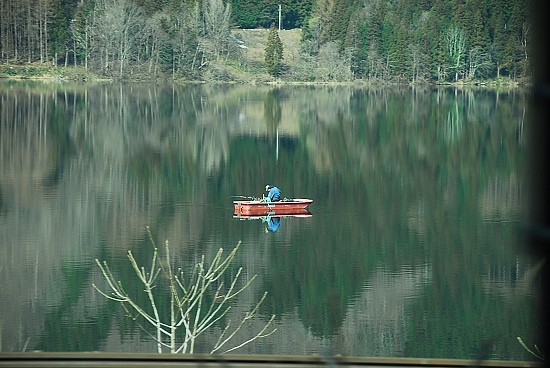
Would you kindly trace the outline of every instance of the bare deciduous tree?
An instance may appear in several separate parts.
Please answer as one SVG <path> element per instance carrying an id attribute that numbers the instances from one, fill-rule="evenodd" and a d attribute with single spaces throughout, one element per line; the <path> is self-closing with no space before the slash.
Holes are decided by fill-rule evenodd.
<path id="1" fill-rule="evenodd" d="M 466 43 L 464 34 L 462 30 L 457 26 L 452 26 L 447 30 L 446 37 L 447 47 L 448 53 L 451 63 L 451 69 L 455 71 L 455 76 L 454 80 L 458 81 L 459 74 L 461 73 L 463 67 L 466 54 Z"/>
<path id="2" fill-rule="evenodd" d="M 319 68 L 321 72 L 319 76 L 321 78 L 330 81 L 346 81 L 350 79 L 351 73 L 349 62 L 340 56 L 338 50 L 338 44 L 334 40 L 323 45 L 319 53 L 319 64 L 323 67 Z"/>
<path id="3" fill-rule="evenodd" d="M 383 59 L 377 50 L 376 46 L 372 43 L 369 48 L 367 53 L 368 69 L 368 75 L 369 79 L 373 79 L 374 80 L 382 78 L 386 74 L 385 67 Z"/>
<path id="4" fill-rule="evenodd" d="M 231 6 L 228 2 L 224 7 L 223 0 L 203 0 L 203 12 L 205 32 L 206 39 L 209 40 L 208 44 L 211 45 L 213 55 L 218 58 L 222 52 L 226 49 L 229 40 L 231 20 Z"/>
<path id="5" fill-rule="evenodd" d="M 113 64 L 117 64 L 119 77 L 123 76 L 130 59 L 136 52 L 144 26 L 143 17 L 141 12 L 137 6 L 127 0 L 101 0 L 96 3 L 97 15 L 96 21 L 93 25 L 93 37 L 98 40 L 98 44 L 101 48 L 97 50 L 101 61 L 101 68 L 104 73 L 109 73 L 113 68 Z"/>
<path id="6" fill-rule="evenodd" d="M 411 44 L 408 47 L 409 62 L 411 74 L 411 80 L 412 84 L 416 84 L 420 81 L 427 79 L 428 71 L 427 72 L 428 59 L 427 55 L 423 53 L 418 45 Z"/>
<path id="7" fill-rule="evenodd" d="M 107 283 L 109 291 L 105 292 L 93 284 L 94 288 L 105 297 L 120 303 L 128 315 L 137 321 L 144 320 L 154 327 L 154 334 L 149 334 L 157 343 L 157 352 L 162 353 L 165 347 L 172 353 L 194 353 L 196 337 L 221 322 L 231 309 L 230 301 L 250 285 L 255 276 L 241 286 L 239 285 L 242 267 L 232 276 L 228 286 L 223 281 L 239 247 L 240 243 L 224 258 L 222 247 L 208 266 L 203 256 L 190 272 L 173 268 L 168 243 L 166 241 L 165 254 L 161 257 L 155 245 L 151 267 L 147 268 L 138 265 L 131 251 L 128 251 L 128 257 L 149 301 L 149 307 L 139 306 L 137 297 L 130 296 L 121 281 L 117 280 L 107 263 L 96 261 Z M 271 335 L 276 329 L 268 331 L 275 317 L 273 314 L 257 334 L 231 347 L 227 347 L 228 343 L 233 340 L 246 322 L 255 317 L 267 293 L 265 292 L 257 304 L 232 328 L 230 319 L 222 330 L 210 353 L 222 352 L 227 353 L 239 348 L 257 339 Z M 164 321 L 162 316 L 167 315 L 158 309 L 159 299 L 169 297 L 169 306 L 168 321 Z M 159 286 L 161 282 L 166 282 L 168 293 L 162 291 L 167 289 Z M 154 244 L 149 228 L 147 228 L 150 240 Z M 146 328 L 140 324 L 141 328 L 147 332 Z"/>
<path id="8" fill-rule="evenodd" d="M 491 60 L 489 54 L 483 51 L 483 49 L 479 47 L 475 47 L 470 50 L 468 60 L 468 79 L 474 79 L 478 73 L 486 73 L 491 67 Z"/>
<path id="9" fill-rule="evenodd" d="M 76 17 L 71 23 L 69 29 L 72 37 L 75 43 L 75 52 L 77 56 L 84 59 L 84 66 L 87 71 L 88 68 L 88 63 L 92 48 L 92 41 L 93 21 L 94 11 L 90 12 L 90 14 L 86 14 L 86 10 L 84 9 L 84 5 L 82 2 L 78 5 Z"/>
<path id="10" fill-rule="evenodd" d="M 323 25 L 320 18 L 314 16 L 309 19 L 308 24 L 308 36 L 302 41 L 301 48 L 301 53 L 313 56 L 319 55 L 318 54 L 322 43 Z"/>

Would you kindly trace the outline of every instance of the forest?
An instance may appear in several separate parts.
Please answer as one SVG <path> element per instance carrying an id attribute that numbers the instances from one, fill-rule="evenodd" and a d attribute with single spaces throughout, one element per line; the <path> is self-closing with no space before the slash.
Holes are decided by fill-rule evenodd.
<path id="1" fill-rule="evenodd" d="M 519 83 L 528 83 L 532 75 L 532 22 L 533 8 L 530 0 L 283 0 L 276 2 L 261 0 L 2 0 L 0 4 L 0 75 L 10 76 L 10 65 L 45 65 L 83 70 L 85 74 L 115 79 L 166 78 L 187 81 L 244 81 L 248 79 L 312 82 L 331 82 L 362 81 L 419 84 L 423 83 L 478 82 L 507 79 Z M 244 51 L 246 47 L 237 36 L 240 29 L 270 28 L 276 30 L 301 29 L 299 60 L 292 64 L 287 63 L 280 52 L 274 54 L 270 51 L 270 42 L 281 42 L 270 32 L 264 63 L 251 62 Z"/>

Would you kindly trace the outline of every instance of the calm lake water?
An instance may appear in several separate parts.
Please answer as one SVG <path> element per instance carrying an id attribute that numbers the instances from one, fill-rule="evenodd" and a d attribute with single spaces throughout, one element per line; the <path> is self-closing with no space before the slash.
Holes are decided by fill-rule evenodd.
<path id="1" fill-rule="evenodd" d="M 253 335 L 275 313 L 275 333 L 234 352 L 269 354 L 337 354 L 359 356 L 470 358 L 534 360 L 517 341 L 518 335 L 531 347 L 537 344 L 538 262 L 525 252 L 526 243 L 519 231 L 525 217 L 526 186 L 523 160 L 528 146 L 524 132 L 529 123 L 529 96 L 521 91 L 430 89 L 364 89 L 345 87 L 289 87 L 58 84 L 54 83 L 1 82 L 0 95 L 0 351 L 118 351 L 157 352 L 155 342 L 126 316 L 120 305 L 97 294 L 91 283 L 107 288 L 95 259 L 106 261 L 113 272 L 146 308 L 147 299 L 126 255 L 130 249 L 140 265 L 149 267 L 154 249 L 145 230 L 148 225 L 159 248 L 168 239 L 173 264 L 187 271 L 205 255 L 208 262 L 221 246 L 228 252 L 241 241 L 231 272 L 242 266 L 244 279 L 258 276 L 236 300 L 229 316 L 198 339 L 195 352 L 208 352 L 229 317 L 234 323 L 268 291 L 258 315 L 233 340 L 235 346 Z M 232 195 L 260 196 L 266 183 L 279 186 L 286 198 L 312 198 L 311 217 L 283 217 L 276 232 L 267 231 L 263 220 L 233 217 Z"/>

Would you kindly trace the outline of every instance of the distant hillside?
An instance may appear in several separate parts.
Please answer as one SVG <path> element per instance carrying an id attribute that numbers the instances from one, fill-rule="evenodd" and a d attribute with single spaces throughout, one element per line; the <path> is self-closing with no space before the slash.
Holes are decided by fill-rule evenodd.
<path id="1" fill-rule="evenodd" d="M 255 62 L 264 63 L 264 53 L 267 41 L 269 30 L 262 28 L 256 29 L 237 29 L 233 31 L 233 34 L 242 41 L 247 48 L 245 54 L 248 61 Z M 295 65 L 299 62 L 299 56 L 301 33 L 301 29 L 294 29 L 290 30 L 281 30 L 279 36 L 283 44 L 284 57 L 284 63 L 290 66 Z"/>

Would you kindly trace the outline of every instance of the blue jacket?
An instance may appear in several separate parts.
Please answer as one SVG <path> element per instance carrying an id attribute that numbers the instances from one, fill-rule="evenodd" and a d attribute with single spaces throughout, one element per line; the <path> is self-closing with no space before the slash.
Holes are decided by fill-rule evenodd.
<path id="1" fill-rule="evenodd" d="M 277 231 L 280 225 L 280 217 L 271 217 L 269 221 L 268 222 L 268 230 L 272 232 L 273 232 Z"/>
<path id="2" fill-rule="evenodd" d="M 280 200 L 281 196 L 281 190 L 278 188 L 274 186 L 270 188 L 268 195 L 269 200 L 271 201 L 275 201 Z"/>

